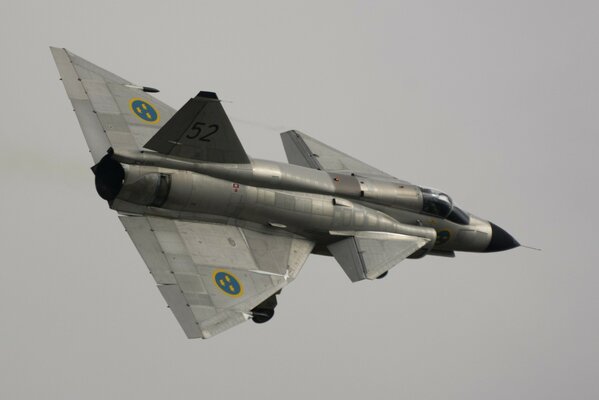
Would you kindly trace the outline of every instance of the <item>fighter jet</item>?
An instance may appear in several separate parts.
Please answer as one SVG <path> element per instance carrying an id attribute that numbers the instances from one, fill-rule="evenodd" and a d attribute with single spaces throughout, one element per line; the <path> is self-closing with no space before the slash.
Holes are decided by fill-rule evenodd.
<path id="1" fill-rule="evenodd" d="M 201 91 L 177 111 L 152 96 L 156 89 L 134 84 L 83 59 L 65 49 L 51 48 L 60 76 L 78 119 L 94 163 L 92 169 L 98 194 L 114 210 L 147 266 L 168 306 L 189 338 L 208 338 L 249 319 L 259 324 L 272 319 L 280 291 L 296 278 L 310 253 L 334 257 L 352 282 L 382 278 L 393 267 L 406 258 L 419 258 L 429 255 L 454 257 L 456 251 L 491 252 L 511 249 L 520 245 L 511 235 L 496 225 L 458 208 L 448 194 L 400 180 L 296 130 L 280 133 L 289 164 L 252 158 L 247 155 L 217 95 L 208 91 Z"/>

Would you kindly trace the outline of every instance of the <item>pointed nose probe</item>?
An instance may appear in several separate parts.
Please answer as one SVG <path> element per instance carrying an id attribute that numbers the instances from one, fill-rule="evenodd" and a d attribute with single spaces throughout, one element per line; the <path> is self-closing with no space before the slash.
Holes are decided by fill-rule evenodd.
<path id="1" fill-rule="evenodd" d="M 490 222 L 491 227 L 492 231 L 491 239 L 487 247 L 484 252 L 495 252 L 507 250 L 520 246 L 517 240 L 516 240 L 508 233 L 503 229 L 496 225 Z"/>

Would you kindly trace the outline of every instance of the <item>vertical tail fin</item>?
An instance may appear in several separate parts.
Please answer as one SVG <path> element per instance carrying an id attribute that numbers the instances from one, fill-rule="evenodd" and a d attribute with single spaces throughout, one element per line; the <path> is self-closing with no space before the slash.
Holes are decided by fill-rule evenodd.
<path id="1" fill-rule="evenodd" d="M 244 150 L 230 121 L 226 114 L 220 101 L 215 93 L 202 91 L 197 96 L 186 103 L 144 147 L 165 154 L 201 161 L 244 164 L 249 163 L 249 158 Z"/>

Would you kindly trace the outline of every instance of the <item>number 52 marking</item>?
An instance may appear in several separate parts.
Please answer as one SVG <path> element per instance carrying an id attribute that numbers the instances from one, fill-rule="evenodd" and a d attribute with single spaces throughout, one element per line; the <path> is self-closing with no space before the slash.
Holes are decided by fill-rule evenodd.
<path id="1" fill-rule="evenodd" d="M 214 134 L 219 130 L 219 126 L 216 124 L 212 124 L 208 125 L 202 122 L 197 122 L 190 128 L 196 133 L 189 133 L 185 136 L 190 139 L 197 139 L 201 141 L 210 142 L 208 138 Z M 206 132 L 202 135 L 204 128 L 211 131 Z"/>

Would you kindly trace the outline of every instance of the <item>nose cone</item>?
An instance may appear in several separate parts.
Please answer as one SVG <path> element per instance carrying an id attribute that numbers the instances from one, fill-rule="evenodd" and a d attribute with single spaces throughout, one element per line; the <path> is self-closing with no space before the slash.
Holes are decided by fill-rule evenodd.
<path id="1" fill-rule="evenodd" d="M 520 245 L 511 235 L 501 228 L 494 224 L 490 223 L 492 230 L 492 234 L 490 242 L 485 251 L 486 252 L 495 252 L 507 250 L 520 246 Z"/>

